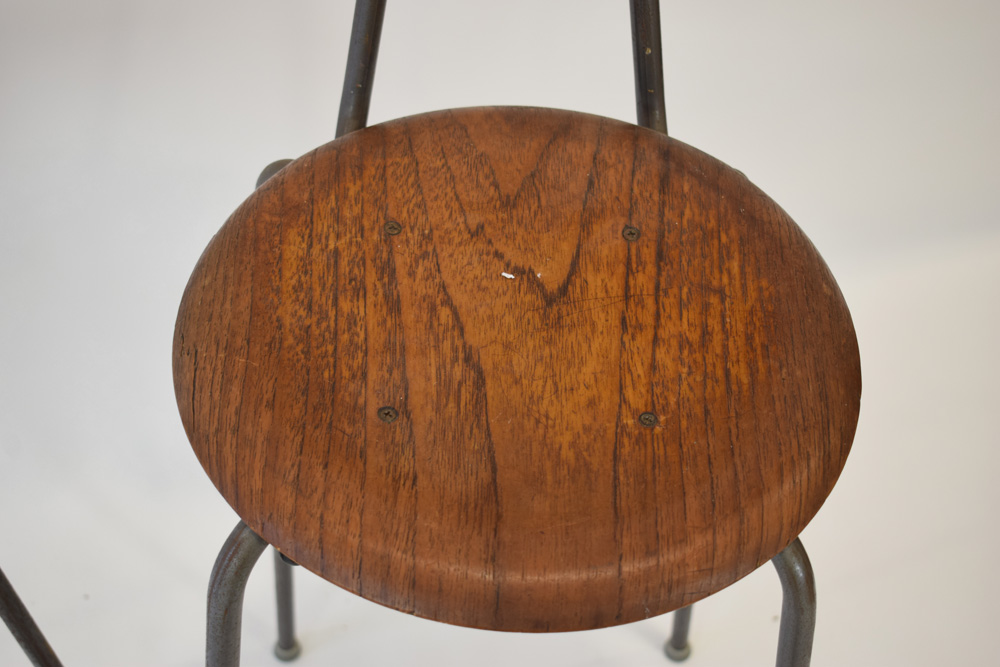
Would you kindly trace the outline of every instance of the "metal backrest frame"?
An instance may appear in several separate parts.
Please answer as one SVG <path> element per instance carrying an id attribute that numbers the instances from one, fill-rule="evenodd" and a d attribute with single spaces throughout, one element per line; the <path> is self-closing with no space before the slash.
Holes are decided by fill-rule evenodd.
<path id="1" fill-rule="evenodd" d="M 386 0 L 357 0 L 356 4 L 336 133 L 336 137 L 364 128 L 367 122 L 377 57 L 386 5 Z M 637 124 L 667 135 L 667 126 L 664 94 L 659 0 L 630 0 L 637 117 Z"/>

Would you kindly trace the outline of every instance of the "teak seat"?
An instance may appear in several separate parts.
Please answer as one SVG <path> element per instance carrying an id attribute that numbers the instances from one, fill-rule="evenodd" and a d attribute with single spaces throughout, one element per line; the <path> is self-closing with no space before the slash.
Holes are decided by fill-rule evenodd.
<path id="1" fill-rule="evenodd" d="M 185 430 L 205 471 L 245 524 L 232 537 L 274 545 L 286 558 L 365 598 L 418 616 L 478 628 L 514 631 L 569 631 L 626 623 L 683 608 L 735 582 L 789 547 L 826 499 L 845 463 L 857 421 L 861 388 L 857 343 L 845 300 L 818 252 L 791 219 L 738 171 L 660 132 L 600 117 L 550 109 L 495 107 L 435 112 L 350 132 L 284 166 L 241 205 L 212 240 L 190 279 L 179 310 L 174 345 L 175 390 Z M 217 570 L 248 566 L 222 554 Z"/>

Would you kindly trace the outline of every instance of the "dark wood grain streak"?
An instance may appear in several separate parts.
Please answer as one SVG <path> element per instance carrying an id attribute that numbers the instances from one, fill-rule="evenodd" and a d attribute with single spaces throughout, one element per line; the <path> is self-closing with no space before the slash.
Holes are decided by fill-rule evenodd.
<path id="1" fill-rule="evenodd" d="M 209 245 L 191 277 L 178 314 L 174 352 L 176 397 L 191 444 L 211 479 L 248 525 L 302 565 L 344 588 L 403 611 L 460 625 L 518 631 L 577 630 L 627 622 L 677 609 L 729 585 L 773 557 L 796 537 L 826 499 L 844 465 L 856 427 L 861 389 L 858 350 L 849 312 L 827 267 L 801 230 L 742 174 L 676 140 L 628 124 L 572 112 L 489 107 L 416 116 L 352 133 L 291 163 L 240 206 Z M 378 418 L 383 405 L 399 411 L 392 423 Z M 656 414 L 655 427 L 639 423 L 643 412 Z M 625 225 L 640 230 L 637 240 L 622 237 Z"/>

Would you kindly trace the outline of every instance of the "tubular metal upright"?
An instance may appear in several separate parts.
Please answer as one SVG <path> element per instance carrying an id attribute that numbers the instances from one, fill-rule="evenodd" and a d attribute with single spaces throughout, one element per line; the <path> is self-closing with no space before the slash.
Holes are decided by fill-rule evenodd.
<path id="1" fill-rule="evenodd" d="M 33 665 L 37 667 L 61 667 L 61 663 L 7 578 L 0 569 L 0 616 L 3 620 Z"/>

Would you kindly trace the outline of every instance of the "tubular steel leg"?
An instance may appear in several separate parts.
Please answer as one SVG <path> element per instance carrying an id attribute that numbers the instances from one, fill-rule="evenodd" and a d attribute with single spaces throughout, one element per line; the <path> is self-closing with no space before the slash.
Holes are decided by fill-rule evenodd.
<path id="1" fill-rule="evenodd" d="M 206 662 L 207 667 L 238 667 L 240 660 L 240 647 L 243 598 L 246 584 L 253 567 L 267 546 L 266 542 L 241 521 L 234 529 L 226 541 L 215 563 L 210 580 L 208 595 Z"/>
<path id="2" fill-rule="evenodd" d="M 669 659 L 678 662 L 686 660 L 690 654 L 690 645 L 688 642 L 688 637 L 693 604 L 674 611 L 673 630 L 672 635 L 664 647 L 665 653 Z"/>
<path id="3" fill-rule="evenodd" d="M 816 619 L 816 593 L 814 576 L 808 557 L 800 540 L 796 539 L 784 550 L 772 559 L 782 585 L 783 599 L 779 635 L 779 643 L 776 663 L 777 667 L 809 667 Z"/>
<path id="4" fill-rule="evenodd" d="M 61 667 L 61 663 L 2 571 L 0 569 L 0 616 L 33 665 L 37 667 Z"/>
<path id="5" fill-rule="evenodd" d="M 385 0 L 357 0 L 355 9 L 346 70 L 336 132 L 337 138 L 366 126 L 379 44 L 385 8 Z"/>
<path id="6" fill-rule="evenodd" d="M 630 0 L 634 60 L 636 101 L 638 124 L 667 135 L 667 125 L 663 78 L 662 51 L 659 0 Z"/>
<path id="7" fill-rule="evenodd" d="M 275 577 L 277 604 L 278 638 L 274 651 L 276 657 L 284 661 L 290 661 L 298 657 L 301 651 L 301 647 L 295 636 L 294 626 L 293 585 L 293 566 L 275 548 L 274 553 Z"/>

